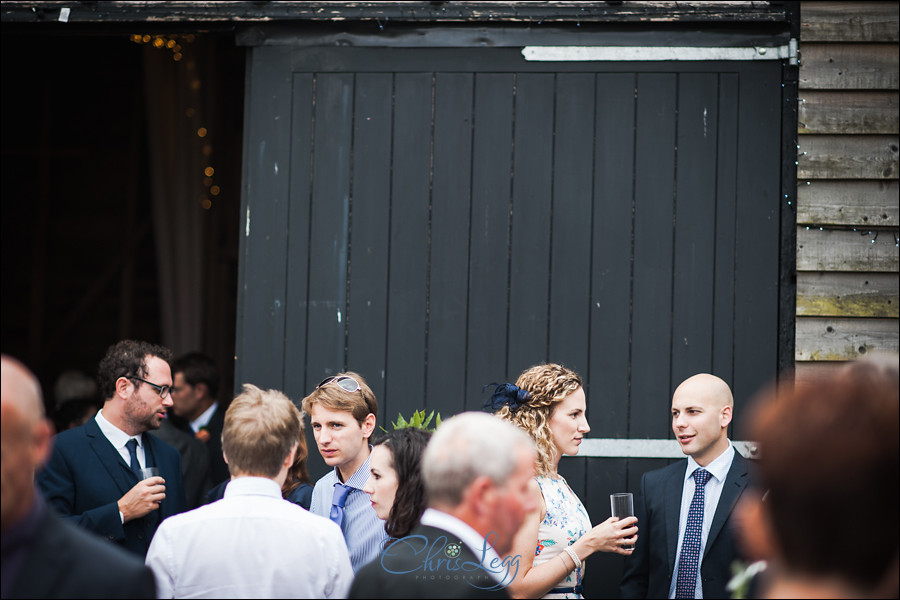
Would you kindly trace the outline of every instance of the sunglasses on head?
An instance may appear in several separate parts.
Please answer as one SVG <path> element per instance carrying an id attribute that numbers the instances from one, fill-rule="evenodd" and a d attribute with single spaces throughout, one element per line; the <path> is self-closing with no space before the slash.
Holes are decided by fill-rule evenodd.
<path id="1" fill-rule="evenodd" d="M 343 375 L 345 376 L 334 376 L 326 378 L 316 386 L 316 390 L 322 387 L 333 383 L 337 385 L 342 389 L 350 393 L 353 393 L 361 390 L 361 386 L 356 380 L 349 376 Z"/>

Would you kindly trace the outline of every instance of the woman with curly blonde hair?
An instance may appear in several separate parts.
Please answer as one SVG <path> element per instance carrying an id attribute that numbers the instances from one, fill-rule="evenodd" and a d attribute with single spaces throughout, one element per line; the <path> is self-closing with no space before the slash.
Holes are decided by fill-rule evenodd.
<path id="1" fill-rule="evenodd" d="M 515 539 L 511 555 L 520 555 L 519 573 L 507 589 L 513 597 L 583 598 L 584 560 L 596 551 L 630 555 L 637 537 L 636 517 L 619 520 L 611 517 L 593 528 L 584 506 L 558 471 L 558 464 L 563 454 L 576 455 L 585 434 L 590 430 L 586 418 L 586 400 L 580 375 L 559 364 L 541 364 L 528 369 L 519 376 L 515 384 L 497 384 L 488 405 L 496 415 L 522 428 L 532 436 L 539 451 L 531 492 L 536 496 L 539 509 L 527 517 Z"/>

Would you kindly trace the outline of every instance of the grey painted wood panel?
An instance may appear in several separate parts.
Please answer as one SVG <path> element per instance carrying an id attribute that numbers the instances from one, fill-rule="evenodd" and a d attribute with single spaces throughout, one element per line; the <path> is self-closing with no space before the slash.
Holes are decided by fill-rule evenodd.
<path id="1" fill-rule="evenodd" d="M 634 226 L 631 369 L 631 416 L 628 437 L 655 438 L 664 436 L 668 426 L 668 411 L 666 407 L 672 391 L 670 350 L 672 327 L 673 235 L 677 92 L 677 75 L 668 73 L 638 75 L 636 92 Z"/>
<path id="2" fill-rule="evenodd" d="M 628 437 L 631 410 L 630 393 L 630 354 L 632 321 L 631 306 L 632 288 L 635 139 L 634 133 L 637 75 L 630 73 L 616 74 L 598 73 L 596 79 L 593 210 L 592 219 L 593 238 L 592 242 L 590 367 L 586 374 L 589 408 L 588 417 L 592 427 L 591 436 L 608 437 Z"/>
<path id="3" fill-rule="evenodd" d="M 353 130 L 353 147 L 350 231 L 349 304 L 347 314 L 347 367 L 363 375 L 379 403 L 379 411 L 386 421 L 395 419 L 397 415 L 389 413 L 385 392 L 387 331 L 389 298 L 388 289 L 390 240 L 388 235 L 391 210 L 391 157 L 393 122 L 392 99 L 395 79 L 391 73 L 360 73 L 355 76 Z"/>
<path id="4" fill-rule="evenodd" d="M 433 175 L 429 286 L 427 391 L 424 406 L 437 409 L 448 417 L 452 409 L 448 397 L 459 403 L 466 395 L 466 386 L 469 250 L 471 197 L 474 83 L 475 77 L 470 73 L 436 73 L 435 78 L 435 103 Z"/>
<path id="5" fill-rule="evenodd" d="M 511 208 L 511 263 L 509 317 L 509 355 L 504 377 L 513 382 L 518 374 L 546 356 L 549 336 L 549 316 L 551 277 L 552 202 L 554 178 L 557 172 L 554 168 L 554 106 L 556 95 L 555 75 L 548 73 L 532 74 L 519 73 L 516 78 L 516 107 L 513 192 Z"/>

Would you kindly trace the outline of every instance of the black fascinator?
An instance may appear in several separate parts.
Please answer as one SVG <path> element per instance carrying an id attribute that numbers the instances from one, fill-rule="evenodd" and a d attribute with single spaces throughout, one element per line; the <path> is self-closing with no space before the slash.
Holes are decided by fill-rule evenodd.
<path id="1" fill-rule="evenodd" d="M 498 411 L 504 406 L 509 406 L 511 411 L 515 411 L 523 404 L 528 401 L 530 395 L 528 391 L 520 388 L 513 384 L 509 383 L 500 384 L 492 383 L 484 386 L 483 391 L 487 390 L 491 386 L 496 386 L 490 398 L 485 404 L 483 410 L 488 410 L 493 413 Z"/>

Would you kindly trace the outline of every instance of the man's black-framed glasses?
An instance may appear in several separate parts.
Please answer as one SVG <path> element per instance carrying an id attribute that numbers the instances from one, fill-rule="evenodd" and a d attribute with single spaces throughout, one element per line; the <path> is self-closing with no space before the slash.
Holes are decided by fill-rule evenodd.
<path id="1" fill-rule="evenodd" d="M 169 394 L 171 390 L 171 386 L 167 385 L 158 385 L 146 380 L 136 376 L 127 376 L 127 378 L 135 380 L 140 381 L 149 385 L 155 389 L 158 393 L 161 399 L 165 399 Z"/>
<path id="2" fill-rule="evenodd" d="M 316 386 L 316 390 L 326 385 L 333 383 L 337 385 L 342 389 L 350 393 L 353 393 L 361 390 L 361 385 L 356 380 L 349 376 L 344 375 L 342 376 L 332 376 L 325 379 Z"/>

